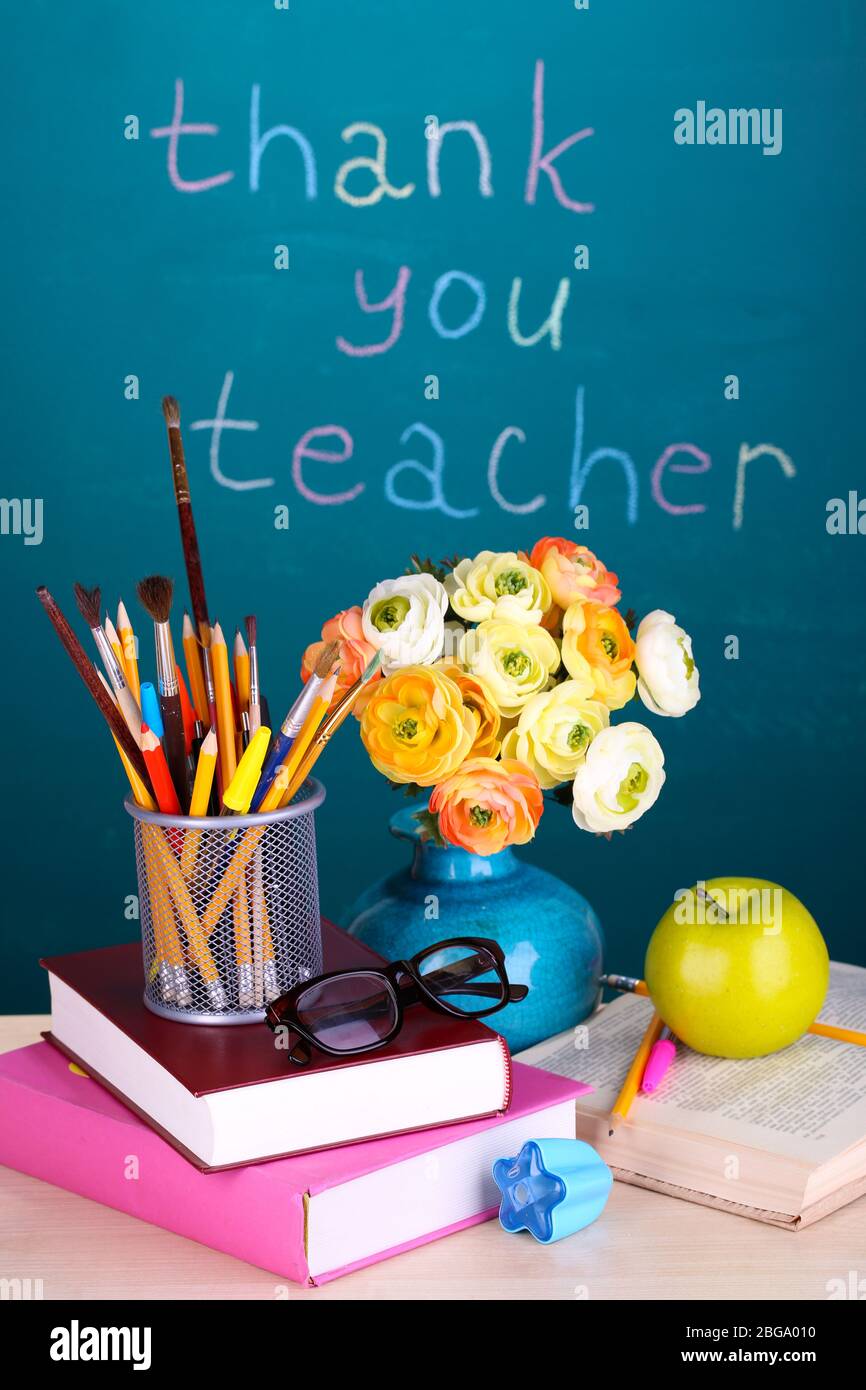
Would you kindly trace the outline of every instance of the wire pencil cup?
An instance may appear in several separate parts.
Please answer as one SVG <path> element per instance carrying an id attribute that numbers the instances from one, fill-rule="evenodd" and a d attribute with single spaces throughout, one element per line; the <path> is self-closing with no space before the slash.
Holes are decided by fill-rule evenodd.
<path id="1" fill-rule="evenodd" d="M 262 1021 L 266 1004 L 302 980 L 322 972 L 322 954 L 314 816 L 326 793 L 320 782 L 310 778 L 290 806 L 267 814 L 193 818 L 149 812 L 127 799 L 125 808 L 133 818 L 145 982 L 144 1003 L 154 1012 L 180 1022 L 224 1025 Z"/>

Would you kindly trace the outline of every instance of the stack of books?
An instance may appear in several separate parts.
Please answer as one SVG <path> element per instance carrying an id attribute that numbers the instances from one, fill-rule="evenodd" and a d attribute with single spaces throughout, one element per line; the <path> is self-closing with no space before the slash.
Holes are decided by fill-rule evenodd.
<path id="1" fill-rule="evenodd" d="M 516 1153 L 529 1138 L 575 1136 L 575 1098 L 586 1089 L 579 1082 L 513 1063 L 504 1040 L 478 1020 L 447 1018 L 422 1007 L 408 1009 L 399 1036 L 378 1051 L 340 1059 L 318 1054 L 307 1068 L 295 1068 L 264 1025 L 214 1026 L 185 1025 L 155 1016 L 142 1003 L 141 946 L 136 943 L 45 960 L 52 995 L 52 1027 L 47 1041 L 0 1056 L 0 1162 L 302 1283 L 316 1284 L 496 1215 L 499 1196 L 491 1171 L 495 1158 Z M 325 971 L 382 964 L 365 945 L 324 923 Z"/>

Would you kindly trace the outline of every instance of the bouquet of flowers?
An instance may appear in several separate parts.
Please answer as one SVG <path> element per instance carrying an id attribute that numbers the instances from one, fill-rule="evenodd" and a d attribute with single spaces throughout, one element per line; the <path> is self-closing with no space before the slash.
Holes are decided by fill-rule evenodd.
<path id="1" fill-rule="evenodd" d="M 655 715 L 681 717 L 700 700 L 699 679 L 689 635 L 662 609 L 647 614 L 636 628 L 633 613 L 620 614 L 618 578 L 587 547 L 563 538 L 544 537 L 528 552 L 487 552 L 437 565 L 414 556 L 408 573 L 376 584 L 363 603 L 338 613 L 324 625 L 321 640 L 304 653 L 302 676 L 307 680 L 325 643 L 339 642 L 340 671 L 335 700 L 351 686 L 379 650 L 380 669 L 355 707 L 363 743 L 377 771 L 414 794 L 429 791 L 428 808 L 418 813 L 428 835 L 485 856 L 532 839 L 542 814 L 546 792 L 571 802 L 575 824 L 582 830 L 603 834 L 628 828 L 655 803 L 665 779 L 663 750 L 652 732 L 640 722 L 610 720 L 636 697 Z"/>

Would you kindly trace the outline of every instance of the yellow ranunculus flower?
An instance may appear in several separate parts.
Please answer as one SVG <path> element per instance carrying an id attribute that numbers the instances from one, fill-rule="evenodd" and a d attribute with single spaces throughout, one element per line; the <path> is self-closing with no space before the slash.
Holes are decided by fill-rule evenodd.
<path id="1" fill-rule="evenodd" d="M 562 661 L 572 678 L 581 681 L 592 680 L 594 696 L 612 710 L 620 709 L 635 695 L 636 677 L 632 668 L 635 648 L 624 619 L 615 608 L 577 601 L 568 607 L 563 616 Z"/>
<path id="2" fill-rule="evenodd" d="M 559 647 L 549 633 L 540 627 L 490 618 L 466 633 L 460 643 L 460 661 L 465 668 L 485 681 L 502 715 L 506 718 L 517 715 L 532 697 L 545 689 L 551 673 L 557 670 L 561 661 Z"/>
<path id="3" fill-rule="evenodd" d="M 552 596 L 547 581 L 541 573 L 514 552 L 496 553 L 485 549 L 473 558 L 461 560 L 444 580 L 452 608 L 463 620 L 478 623 L 494 618 L 525 624 L 538 624 L 552 604 Z"/>
<path id="4" fill-rule="evenodd" d="M 502 757 L 519 759 L 534 771 L 542 788 L 549 789 L 563 782 L 572 780 L 592 741 L 601 730 L 609 725 L 609 712 L 604 703 L 592 698 L 593 688 L 589 681 L 579 681 L 572 678 L 534 697 L 524 706 L 516 726 L 505 737 L 502 747 Z"/>
<path id="5" fill-rule="evenodd" d="M 395 782 L 431 786 L 452 774 L 468 755 L 476 736 L 477 726 L 472 710 L 465 705 L 458 685 L 441 669 L 428 666 L 406 666 L 375 685 L 361 720 L 361 737 L 373 764 L 383 775 Z"/>
<path id="6" fill-rule="evenodd" d="M 465 707 L 471 712 L 476 724 L 476 733 L 470 756 L 495 758 L 499 754 L 501 717 L 491 691 L 482 678 L 466 672 L 446 659 L 437 664 L 459 687 Z"/>

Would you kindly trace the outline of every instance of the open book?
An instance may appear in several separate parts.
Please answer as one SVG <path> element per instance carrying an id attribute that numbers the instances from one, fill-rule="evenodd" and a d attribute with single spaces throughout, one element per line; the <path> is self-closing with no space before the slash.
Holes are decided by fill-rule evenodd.
<path id="1" fill-rule="evenodd" d="M 620 1180 L 791 1228 L 809 1224 L 866 1192 L 866 1048 L 810 1035 L 779 1053 L 755 1059 L 729 1060 L 702 1056 L 678 1043 L 676 1060 L 656 1094 L 636 1098 L 627 1121 L 609 1139 L 607 1118 L 652 1012 L 649 999 L 624 994 L 579 1028 L 521 1053 L 520 1060 L 590 1084 L 594 1091 L 577 1100 L 577 1135 L 596 1148 Z M 821 1021 L 866 1031 L 866 969 L 834 963 Z"/>

